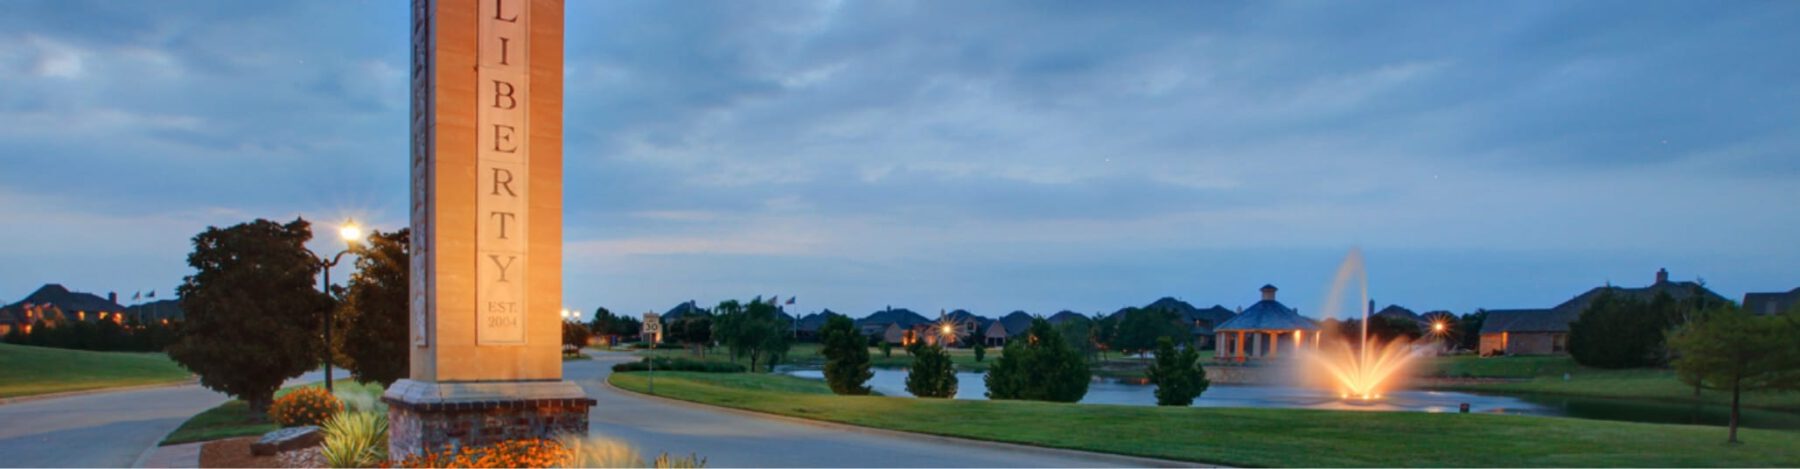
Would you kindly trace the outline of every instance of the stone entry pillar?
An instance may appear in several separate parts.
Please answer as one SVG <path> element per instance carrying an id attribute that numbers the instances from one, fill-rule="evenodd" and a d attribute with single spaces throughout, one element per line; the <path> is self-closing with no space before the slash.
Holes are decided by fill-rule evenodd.
<path id="1" fill-rule="evenodd" d="M 511 439 L 586 433 L 588 410 L 594 403 L 578 385 L 561 379 L 562 145 L 563 0 L 413 0 L 411 194 L 410 376 L 389 388 L 382 399 L 390 405 L 390 456 L 396 459 L 449 446 L 471 446 Z"/>

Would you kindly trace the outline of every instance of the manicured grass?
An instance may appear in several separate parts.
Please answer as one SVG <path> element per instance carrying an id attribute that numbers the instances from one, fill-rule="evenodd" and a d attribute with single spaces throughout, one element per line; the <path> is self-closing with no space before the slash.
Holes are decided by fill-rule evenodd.
<path id="1" fill-rule="evenodd" d="M 1491 393 L 1543 394 L 1624 399 L 1638 399 L 1677 402 L 1691 402 L 1695 400 L 1692 386 L 1680 382 L 1671 369 L 1633 369 L 1613 370 L 1582 367 L 1566 356 L 1530 356 L 1482 358 L 1467 356 L 1438 358 L 1425 362 L 1423 374 L 1451 377 L 1488 377 L 1517 379 L 1511 382 L 1430 384 L 1431 388 Z M 1782 410 L 1800 410 L 1800 393 L 1753 392 L 1744 394 L 1743 406 Z M 1703 390 L 1699 400 L 1711 404 L 1729 405 L 1731 396 L 1728 392 Z"/>
<path id="2" fill-rule="evenodd" d="M 246 436 L 257 436 L 279 428 L 264 414 L 251 411 L 247 402 L 234 399 L 192 417 L 164 439 L 158 446 L 163 446 Z M 361 385 L 350 379 L 333 380 L 336 393 L 340 395 L 350 393 L 379 395 L 382 388 L 378 385 Z M 318 383 L 282 388 L 275 393 L 277 398 L 295 389 L 310 386 L 322 386 Z"/>
<path id="3" fill-rule="evenodd" d="M 896 430 L 1100 452 L 1242 466 L 1800 466 L 1800 433 L 1749 429 L 1739 430 L 1745 445 L 1726 445 L 1724 428 L 1504 415 L 1129 406 L 848 396 L 784 391 L 791 388 L 824 387 L 816 382 L 777 375 L 657 373 L 657 395 L 761 412 Z M 642 392 L 646 385 L 643 373 L 616 373 L 609 381 L 620 388 Z"/>
<path id="4" fill-rule="evenodd" d="M 812 367 L 821 366 L 825 363 L 826 359 L 820 352 L 822 345 L 815 343 L 797 343 L 792 345 L 788 354 L 780 364 Z M 987 351 L 984 361 L 976 361 L 971 349 L 953 348 L 949 350 L 953 362 L 960 371 L 983 372 L 1000 355 L 1000 348 L 990 347 Z M 869 347 L 871 366 L 879 368 L 905 368 L 911 366 L 912 358 L 902 347 L 894 346 L 891 356 L 883 356 L 878 347 Z M 680 357 L 695 359 L 702 359 L 690 350 L 665 349 L 652 351 L 640 350 L 635 353 L 641 356 Z M 707 351 L 704 357 L 704 361 L 731 362 L 729 352 L 720 346 Z M 735 363 L 748 365 L 748 359 L 739 358 Z M 758 362 L 758 369 L 762 368 L 763 364 Z"/>
<path id="5" fill-rule="evenodd" d="M 189 379 L 190 374 L 162 353 L 99 352 L 4 344 L 0 344 L 0 397 L 14 397 L 87 390 L 178 382 Z"/>

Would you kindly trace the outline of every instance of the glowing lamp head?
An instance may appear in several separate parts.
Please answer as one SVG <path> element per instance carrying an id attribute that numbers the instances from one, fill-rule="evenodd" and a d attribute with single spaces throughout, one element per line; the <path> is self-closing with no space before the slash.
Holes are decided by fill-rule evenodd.
<path id="1" fill-rule="evenodd" d="M 354 244 L 361 240 L 363 233 L 361 227 L 351 220 L 340 227 L 339 232 L 341 238 L 346 242 Z"/>
<path id="2" fill-rule="evenodd" d="M 1440 321 L 1432 323 L 1432 330 L 1439 333 L 1444 332 L 1446 328 L 1446 324 Z"/>

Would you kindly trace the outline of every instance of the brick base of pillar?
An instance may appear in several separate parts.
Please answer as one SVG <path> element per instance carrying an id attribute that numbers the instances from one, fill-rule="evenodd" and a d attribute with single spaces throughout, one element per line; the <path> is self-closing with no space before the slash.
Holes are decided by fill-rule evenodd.
<path id="1" fill-rule="evenodd" d="M 389 456 L 395 460 L 428 451 L 484 445 L 513 439 L 550 438 L 565 434 L 587 435 L 588 412 L 595 402 L 576 385 L 566 381 L 434 383 L 400 379 L 381 398 L 389 407 Z"/>

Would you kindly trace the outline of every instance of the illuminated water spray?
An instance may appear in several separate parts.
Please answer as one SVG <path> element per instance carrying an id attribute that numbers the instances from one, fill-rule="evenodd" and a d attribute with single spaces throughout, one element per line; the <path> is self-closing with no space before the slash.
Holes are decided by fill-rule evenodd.
<path id="1" fill-rule="evenodd" d="M 1333 337 L 1317 349 L 1305 354 L 1309 371 L 1330 379 L 1329 383 L 1337 387 L 1341 397 L 1348 399 L 1372 400 L 1380 398 L 1390 380 L 1401 374 L 1415 357 L 1409 342 L 1401 337 L 1383 344 L 1371 344 L 1368 332 L 1369 320 L 1373 306 L 1369 300 L 1367 276 L 1361 251 L 1353 248 L 1339 267 L 1322 309 L 1322 317 L 1332 318 L 1341 316 L 1345 288 L 1354 280 L 1356 284 L 1361 312 L 1360 331 L 1354 343 L 1346 337 Z"/>

